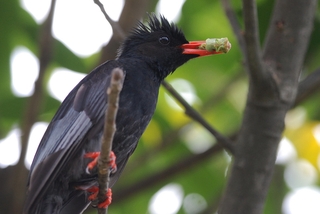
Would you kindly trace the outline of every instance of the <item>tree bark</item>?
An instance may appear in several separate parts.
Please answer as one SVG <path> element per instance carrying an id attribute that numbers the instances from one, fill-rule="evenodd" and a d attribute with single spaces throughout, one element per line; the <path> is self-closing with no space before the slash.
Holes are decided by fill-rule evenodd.
<path id="1" fill-rule="evenodd" d="M 224 195 L 219 208 L 219 214 L 258 214 L 263 212 L 264 203 L 272 176 L 276 157 L 278 144 L 281 138 L 284 127 L 284 119 L 287 111 L 294 103 L 298 88 L 298 78 L 302 67 L 312 28 L 317 2 L 316 0 L 301 1 L 297 0 L 279 0 L 275 3 L 273 15 L 270 24 L 265 44 L 264 53 L 261 52 L 259 46 L 259 38 L 257 24 L 256 6 L 254 0 L 243 0 L 244 13 L 246 49 L 247 51 L 249 81 L 250 79 L 248 98 L 243 118 L 242 126 L 236 144 L 236 149 L 232 167 L 230 171 L 230 175 Z"/>

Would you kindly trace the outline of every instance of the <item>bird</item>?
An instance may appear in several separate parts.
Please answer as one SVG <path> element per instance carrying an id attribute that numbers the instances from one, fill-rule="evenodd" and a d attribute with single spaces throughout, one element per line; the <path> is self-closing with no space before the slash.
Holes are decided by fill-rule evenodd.
<path id="1" fill-rule="evenodd" d="M 219 54 L 219 52 L 203 50 L 198 47 L 206 42 L 204 41 L 189 42 L 185 37 L 183 32 L 174 23 L 170 23 L 165 17 L 151 14 L 146 23 L 139 21 L 137 25 L 131 32 L 121 45 L 116 58 L 105 62 L 93 70 L 78 83 L 67 96 L 58 109 L 44 134 L 36 152 L 30 169 L 27 187 L 27 194 L 24 209 L 24 214 L 66 214 L 81 213 L 91 204 L 90 195 L 97 184 L 97 171 L 93 169 L 88 173 L 87 166 L 92 160 L 84 155 L 100 151 L 101 139 L 103 132 L 105 111 L 108 107 L 108 101 L 106 91 L 110 84 L 111 72 L 116 68 L 122 69 L 125 76 L 122 90 L 119 96 L 119 106 L 116 118 L 116 129 L 112 145 L 112 150 L 116 157 L 117 172 L 111 173 L 109 186 L 112 187 L 118 179 L 129 158 L 136 148 L 139 140 L 153 116 L 157 104 L 159 89 L 162 81 L 179 67 L 191 59 L 208 55 Z"/>

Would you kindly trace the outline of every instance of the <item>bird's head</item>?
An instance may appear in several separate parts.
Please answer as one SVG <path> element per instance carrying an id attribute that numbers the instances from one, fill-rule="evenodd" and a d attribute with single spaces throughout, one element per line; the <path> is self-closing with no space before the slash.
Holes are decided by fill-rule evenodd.
<path id="1" fill-rule="evenodd" d="M 177 68 L 189 60 L 196 57 L 217 54 L 218 52 L 199 49 L 200 46 L 206 41 L 188 42 L 183 33 L 176 25 L 172 23 L 170 24 L 167 19 L 162 16 L 158 18 L 154 15 L 150 15 L 148 23 L 146 25 L 141 22 L 138 25 L 124 42 L 119 50 L 118 58 L 138 58 L 143 60 L 153 67 L 153 70 L 156 70 L 157 75 L 160 79 L 164 79 L 169 74 L 173 72 Z"/>

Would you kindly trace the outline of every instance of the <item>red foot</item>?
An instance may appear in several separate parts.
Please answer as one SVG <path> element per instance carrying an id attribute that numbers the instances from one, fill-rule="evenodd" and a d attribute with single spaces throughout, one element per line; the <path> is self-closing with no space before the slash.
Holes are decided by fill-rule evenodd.
<path id="1" fill-rule="evenodd" d="M 87 153 L 83 156 L 86 158 L 91 158 L 93 159 L 87 166 L 86 170 L 87 174 L 90 174 L 90 171 L 97 165 L 99 154 L 100 156 L 100 152 L 89 152 L 91 153 Z M 116 161 L 116 157 L 113 151 L 112 152 L 111 150 L 109 159 L 110 157 L 109 165 L 111 169 L 111 173 L 113 173 L 117 171 Z"/>
<path id="2" fill-rule="evenodd" d="M 106 208 L 111 204 L 112 200 L 112 192 L 110 188 L 107 190 L 106 196 L 106 200 L 105 201 L 98 204 L 98 208 Z"/>
<path id="3" fill-rule="evenodd" d="M 109 163 L 108 163 L 110 167 L 111 173 L 115 173 L 117 170 L 116 160 L 116 156 L 113 151 L 111 151 L 109 157 Z"/>
<path id="4" fill-rule="evenodd" d="M 92 194 L 88 197 L 88 200 L 93 201 L 97 200 L 97 196 L 99 191 L 99 188 L 96 186 L 92 186 L 92 187 L 85 189 L 80 188 L 82 187 L 78 187 L 78 188 L 86 191 L 90 193 Z M 106 196 L 106 200 L 98 204 L 98 208 L 106 208 L 111 204 L 112 198 L 112 192 L 110 188 L 107 191 Z"/>
<path id="5" fill-rule="evenodd" d="M 90 174 L 90 172 L 97 164 L 98 158 L 100 154 L 100 152 L 90 152 L 92 153 L 87 153 L 83 156 L 86 158 L 90 158 L 94 159 L 92 161 L 88 163 L 86 170 L 86 173 L 89 174 Z"/>

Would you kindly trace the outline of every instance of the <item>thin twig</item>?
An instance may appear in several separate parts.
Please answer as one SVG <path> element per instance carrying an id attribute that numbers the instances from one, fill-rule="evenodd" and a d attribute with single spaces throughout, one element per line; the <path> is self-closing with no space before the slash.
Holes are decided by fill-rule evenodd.
<path id="1" fill-rule="evenodd" d="M 119 97 L 122 87 L 124 77 L 123 70 L 117 68 L 112 71 L 112 76 L 110 85 L 107 90 L 108 100 L 108 108 L 106 109 L 105 118 L 104 133 L 102 139 L 100 155 L 98 161 L 98 174 L 99 190 L 98 199 L 99 203 L 103 202 L 106 198 L 106 193 L 108 189 L 109 184 L 110 166 L 109 164 L 110 160 L 110 153 L 112 149 L 112 145 L 114 134 L 116 130 L 116 117 L 118 109 Z M 107 213 L 107 209 L 102 208 L 98 208 L 98 213 L 101 214 Z"/>
<path id="2" fill-rule="evenodd" d="M 243 34 L 244 33 L 240 26 L 240 25 L 237 19 L 236 14 L 231 5 L 230 0 L 222 0 L 222 4 L 227 17 L 231 25 L 233 31 L 237 39 L 241 51 L 246 63 L 247 63 L 246 54 L 246 44 L 244 39 Z"/>
<path id="3" fill-rule="evenodd" d="M 312 72 L 312 73 L 299 83 L 298 91 L 294 105 L 295 106 L 299 103 L 300 103 L 310 96 L 310 95 L 315 93 L 315 92 L 320 90 L 320 68 L 319 68 Z"/>
<path id="4" fill-rule="evenodd" d="M 163 81 L 162 84 L 170 93 L 185 109 L 185 114 L 187 115 L 194 120 L 198 122 L 204 127 L 213 135 L 214 135 L 218 142 L 226 149 L 232 154 L 234 154 L 234 147 L 232 142 L 227 138 L 214 129 L 197 111 L 184 100 L 181 96 L 171 85 L 166 82 Z"/>
<path id="5" fill-rule="evenodd" d="M 124 173 L 127 173 L 131 171 L 135 171 L 136 168 L 141 167 L 141 164 L 146 161 L 158 154 L 162 152 L 170 146 L 173 142 L 177 142 L 177 140 L 182 129 L 192 123 L 194 121 L 189 121 L 184 123 L 183 123 L 179 126 L 174 129 L 169 131 L 166 135 L 164 135 L 160 142 L 156 144 L 159 145 L 149 150 L 148 153 L 146 153 L 135 158 L 137 159 L 133 162 L 129 162 L 126 169 Z M 222 99 L 226 97 L 226 95 L 231 88 L 235 86 L 234 85 L 238 80 L 244 76 L 244 72 L 238 72 L 238 73 L 234 75 L 231 79 L 226 82 L 223 87 L 219 88 L 216 93 L 212 94 L 206 101 L 205 99 L 203 104 L 198 111 L 202 114 L 207 112 L 213 108 L 216 105 L 221 102 Z"/>
<path id="6" fill-rule="evenodd" d="M 126 36 L 122 29 L 119 25 L 118 22 L 113 21 L 106 12 L 102 3 L 98 0 L 94 0 L 94 3 L 98 5 L 105 17 L 111 26 L 113 30 L 113 34 L 118 36 L 122 41 Z"/>

